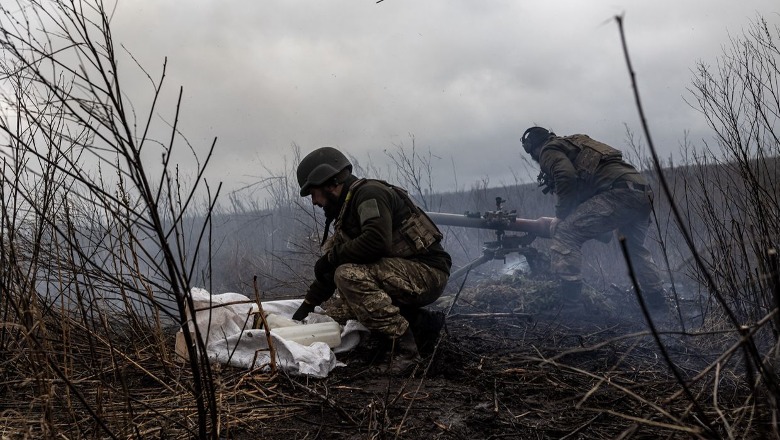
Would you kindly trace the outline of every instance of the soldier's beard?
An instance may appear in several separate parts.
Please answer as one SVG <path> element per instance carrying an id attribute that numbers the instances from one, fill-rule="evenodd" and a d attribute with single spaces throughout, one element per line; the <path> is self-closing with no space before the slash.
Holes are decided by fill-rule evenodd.
<path id="1" fill-rule="evenodd" d="M 325 196 L 327 202 L 323 208 L 324 213 L 327 221 L 333 221 L 338 215 L 341 209 L 342 202 L 340 203 L 339 197 L 336 196 L 330 193 L 326 193 Z"/>

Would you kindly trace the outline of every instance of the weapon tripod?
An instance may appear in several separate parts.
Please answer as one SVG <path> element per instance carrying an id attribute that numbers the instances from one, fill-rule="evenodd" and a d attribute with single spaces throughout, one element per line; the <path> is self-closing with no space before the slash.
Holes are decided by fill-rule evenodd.
<path id="1" fill-rule="evenodd" d="M 538 235 L 530 233 L 522 235 L 506 235 L 506 229 L 512 225 L 517 224 L 516 210 L 508 211 L 501 208 L 506 200 L 496 196 L 496 211 L 488 211 L 483 214 L 466 212 L 466 217 L 483 219 L 485 229 L 494 229 L 497 240 L 483 243 L 481 256 L 451 273 L 450 280 L 454 280 L 466 274 L 473 268 L 492 260 L 502 260 L 506 263 L 506 256 L 512 253 L 518 253 L 525 258 L 532 273 L 539 274 L 549 272 L 549 257 L 530 246 Z"/>

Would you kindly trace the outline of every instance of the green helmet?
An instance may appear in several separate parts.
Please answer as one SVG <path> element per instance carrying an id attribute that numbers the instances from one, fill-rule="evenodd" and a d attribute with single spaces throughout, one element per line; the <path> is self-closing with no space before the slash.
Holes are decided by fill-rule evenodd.
<path id="1" fill-rule="evenodd" d="M 297 169 L 297 178 L 300 188 L 300 195 L 304 197 L 309 195 L 312 186 L 321 186 L 340 172 L 346 168 L 352 169 L 352 165 L 343 153 L 336 149 L 331 147 L 322 147 L 311 152 L 302 159 Z"/>

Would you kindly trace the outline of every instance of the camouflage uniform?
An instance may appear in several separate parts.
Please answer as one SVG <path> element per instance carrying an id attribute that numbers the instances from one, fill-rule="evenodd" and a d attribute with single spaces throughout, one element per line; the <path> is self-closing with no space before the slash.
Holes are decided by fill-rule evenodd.
<path id="1" fill-rule="evenodd" d="M 440 296 L 448 278 L 447 273 L 421 263 L 401 258 L 382 258 L 378 262 L 370 264 L 344 264 L 338 267 L 335 273 L 335 283 L 345 301 L 358 320 L 372 330 L 391 336 L 398 336 L 405 332 L 409 324 L 399 313 L 399 306 L 419 307 L 432 303 Z"/>
<path id="2" fill-rule="evenodd" d="M 345 183 L 345 188 L 351 188 L 345 198 L 341 213 L 335 221 L 331 247 L 325 250 L 336 269 L 331 283 L 313 282 L 306 295 L 306 302 L 318 305 L 331 297 L 337 287 L 344 300 L 363 325 L 391 337 L 398 337 L 405 332 L 409 324 L 400 314 L 399 307 L 422 307 L 435 301 L 442 294 L 447 282 L 451 265 L 451 258 L 438 241 L 422 251 L 408 255 L 399 255 L 399 229 L 404 220 L 410 216 L 411 211 L 407 203 L 398 192 L 382 182 L 373 180 L 359 181 L 352 175 Z"/>
<path id="3" fill-rule="evenodd" d="M 632 264 L 643 291 L 656 293 L 664 290 L 658 269 L 644 243 L 649 225 L 653 195 L 643 176 L 632 166 L 624 161 L 620 152 L 582 134 L 565 137 L 552 136 L 541 148 L 539 159 L 542 174 L 547 176 L 557 196 L 556 217 L 560 219 L 552 233 L 551 257 L 552 269 L 562 280 L 570 282 L 581 282 L 582 246 L 585 242 L 615 230 L 625 238 Z M 587 145 L 591 145 L 602 152 L 590 165 L 584 164 L 580 153 Z"/>

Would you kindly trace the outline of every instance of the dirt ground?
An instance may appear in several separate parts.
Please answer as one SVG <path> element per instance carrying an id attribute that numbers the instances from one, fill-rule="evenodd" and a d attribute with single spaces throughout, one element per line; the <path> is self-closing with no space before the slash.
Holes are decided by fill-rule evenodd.
<path id="1" fill-rule="evenodd" d="M 336 368 L 326 379 L 279 376 L 275 402 L 288 408 L 283 416 L 265 425 L 234 433 L 236 438 L 293 439 L 422 439 L 647 438 L 689 438 L 717 436 L 716 413 L 734 402 L 734 408 L 742 405 L 743 391 L 738 372 L 726 374 L 726 363 L 714 388 L 706 378 L 690 382 L 690 390 L 704 403 L 720 390 L 720 409 L 691 405 L 657 344 L 631 294 L 589 292 L 591 300 L 573 307 L 559 304 L 544 282 L 514 280 L 478 285 L 463 291 L 451 309 L 452 297 L 433 308 L 450 312 L 440 336 L 429 345 L 422 362 L 414 373 L 398 378 L 374 371 L 382 362 L 383 342 L 372 336 L 353 351 L 338 357 L 346 366 Z M 701 371 L 723 352 L 726 341 L 719 339 L 689 341 L 679 331 L 679 323 L 669 317 L 658 324 L 666 333 L 659 335 L 678 372 L 688 380 Z"/>

